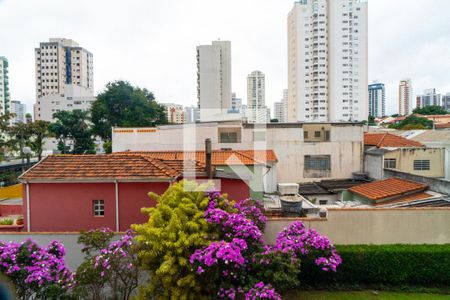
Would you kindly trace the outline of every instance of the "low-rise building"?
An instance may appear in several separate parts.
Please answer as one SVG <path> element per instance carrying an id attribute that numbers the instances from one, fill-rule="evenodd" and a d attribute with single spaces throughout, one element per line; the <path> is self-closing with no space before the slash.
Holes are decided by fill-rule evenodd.
<path id="1" fill-rule="evenodd" d="M 48 156 L 19 177 L 24 187 L 23 209 L 26 231 L 75 232 L 103 227 L 108 227 L 117 231 L 124 231 L 130 228 L 130 224 L 145 223 L 149 216 L 141 213 L 141 208 L 156 206 L 156 201 L 148 197 L 149 192 L 161 194 L 173 183 L 183 179 L 208 180 L 208 169 L 206 165 L 193 160 L 184 161 L 152 158 L 144 155 L 132 154 L 115 154 L 111 155 L 66 155 Z M 212 176 L 217 188 L 222 192 L 228 194 L 230 198 L 238 201 L 249 197 L 248 181 L 231 176 L 223 176 L 212 168 Z"/>
<path id="2" fill-rule="evenodd" d="M 384 178 L 384 169 L 391 169 L 427 177 L 441 178 L 445 177 L 445 150 L 442 148 L 429 148 L 419 142 L 388 133 L 366 133 L 364 140 L 365 147 L 364 158 L 364 171 L 368 173 L 369 177 L 376 179 L 380 179 Z"/>
<path id="3" fill-rule="evenodd" d="M 344 201 L 358 201 L 364 204 L 371 205 L 377 207 L 388 207 L 421 206 L 425 206 L 429 203 L 438 202 L 442 202 L 443 206 L 450 206 L 450 199 L 447 199 L 446 195 L 439 194 L 428 190 L 428 185 L 421 183 L 394 177 L 391 178 L 355 186 L 348 189 L 344 196 Z"/>
<path id="4" fill-rule="evenodd" d="M 270 150 L 265 151 L 241 150 L 212 150 L 212 164 L 215 168 L 217 173 L 219 173 L 223 176 L 227 176 L 238 177 L 249 181 L 249 193 L 251 198 L 256 199 L 263 199 L 264 192 L 272 192 L 276 190 L 277 158 L 274 152 Z M 155 159 L 169 160 L 183 162 L 187 160 L 194 160 L 205 165 L 205 151 L 185 151 L 156 151 L 152 152 L 138 151 L 136 152 L 122 152 L 125 154 L 136 154 Z"/>
<path id="5" fill-rule="evenodd" d="M 113 152 L 131 151 L 164 151 L 168 150 L 191 151 L 204 148 L 204 139 L 211 138 L 213 150 L 273 150 L 277 157 L 277 183 L 284 183 L 290 182 L 297 183 L 309 182 L 326 179 L 340 179 L 351 178 L 353 173 L 362 171 L 363 157 L 363 125 L 359 123 L 289 123 L 251 124 L 238 121 L 214 122 L 180 125 L 159 126 L 151 128 L 112 128 L 112 146 Z"/>

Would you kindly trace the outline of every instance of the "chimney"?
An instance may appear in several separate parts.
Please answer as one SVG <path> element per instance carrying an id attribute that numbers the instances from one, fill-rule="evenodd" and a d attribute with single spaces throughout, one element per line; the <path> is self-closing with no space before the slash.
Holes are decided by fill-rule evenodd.
<path id="1" fill-rule="evenodd" d="M 211 138 L 210 140 L 209 138 L 205 140 L 205 165 L 207 176 L 210 180 L 211 179 L 213 178 L 212 165 L 212 155 L 211 142 Z"/>

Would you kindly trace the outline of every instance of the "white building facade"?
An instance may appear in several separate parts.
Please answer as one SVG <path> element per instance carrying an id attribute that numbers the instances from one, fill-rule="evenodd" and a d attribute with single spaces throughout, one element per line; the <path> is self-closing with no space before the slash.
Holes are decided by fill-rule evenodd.
<path id="1" fill-rule="evenodd" d="M 231 108 L 232 93 L 231 76 L 231 42 L 227 41 L 213 41 L 211 45 L 205 45 L 197 46 L 197 86 L 198 106 L 200 113 L 200 121 L 213 121 L 227 119 L 228 112 Z"/>
<path id="2" fill-rule="evenodd" d="M 5 57 L 1 56 L 0 57 L 0 116 L 5 114 L 9 112 L 10 110 L 10 103 L 9 78 L 9 65 L 8 61 Z"/>
<path id="3" fill-rule="evenodd" d="M 398 100 L 399 114 L 402 115 L 408 115 L 412 113 L 413 107 L 412 98 L 413 92 L 412 87 L 412 83 L 410 79 L 405 79 L 400 81 L 399 86 L 399 93 Z"/>
<path id="4" fill-rule="evenodd" d="M 282 97 L 281 101 L 277 102 L 274 103 L 274 118 L 278 120 L 279 123 L 286 123 L 287 121 L 287 111 L 288 93 L 288 89 L 284 89 L 283 92 L 283 99 Z"/>
<path id="5" fill-rule="evenodd" d="M 266 123 L 270 122 L 270 110 L 266 107 L 265 102 L 265 75 L 260 71 L 254 71 L 247 76 L 247 103 L 246 118 L 249 123 Z"/>
<path id="6" fill-rule="evenodd" d="M 441 106 L 441 94 L 436 93 L 436 89 L 432 88 L 428 89 L 425 89 L 422 95 L 417 96 L 416 101 L 416 107 L 421 108 L 423 108 L 429 106 Z"/>
<path id="7" fill-rule="evenodd" d="M 26 111 L 26 105 L 21 103 L 21 102 L 16 100 L 12 100 L 11 103 L 11 107 L 10 112 L 14 114 L 14 116 L 11 121 L 12 124 L 23 123 L 27 122 L 26 121 L 25 119 Z"/>
<path id="8" fill-rule="evenodd" d="M 353 172 L 362 172 L 363 136 L 363 125 L 359 123 L 272 123 L 263 125 L 244 123 L 237 121 L 230 121 L 226 122 L 213 122 L 184 125 L 176 125 L 160 126 L 153 128 L 113 128 L 112 135 L 112 152 L 131 151 L 165 151 L 170 150 L 183 151 L 204 150 L 205 139 L 210 138 L 213 150 L 229 149 L 236 150 L 273 150 L 278 158 L 276 177 L 277 182 L 292 183 L 311 182 L 323 179 L 338 179 L 351 178 Z"/>
<path id="9" fill-rule="evenodd" d="M 47 42 L 41 42 L 39 48 L 35 48 L 36 86 L 36 103 L 34 109 L 35 120 L 42 120 L 53 121 L 52 112 L 81 105 L 84 103 L 70 103 L 70 100 L 89 97 L 92 99 L 94 94 L 93 67 L 93 54 L 81 47 L 73 40 L 62 38 L 52 38 Z M 66 103 L 65 107 L 61 107 L 61 101 Z M 56 104 L 58 100 L 60 104 Z"/>
<path id="10" fill-rule="evenodd" d="M 375 117 L 381 117 L 386 116 L 385 105 L 385 85 L 381 83 L 374 83 L 369 85 L 368 89 L 369 95 L 369 115 Z"/>
<path id="11" fill-rule="evenodd" d="M 362 121 L 368 119 L 368 19 L 367 15 L 368 9 L 366 0 L 300 0 L 295 3 L 288 17 L 288 90 L 289 96 L 287 122 L 295 122 L 299 121 L 310 122 Z"/>

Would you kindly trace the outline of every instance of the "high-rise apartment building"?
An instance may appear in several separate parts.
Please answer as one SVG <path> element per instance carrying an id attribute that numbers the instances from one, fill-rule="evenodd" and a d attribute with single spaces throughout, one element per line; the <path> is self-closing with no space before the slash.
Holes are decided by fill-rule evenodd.
<path id="1" fill-rule="evenodd" d="M 423 94 L 416 97 L 416 106 L 419 108 L 423 108 L 427 106 L 441 106 L 441 95 L 436 93 L 436 89 L 433 88 L 429 89 L 425 89 Z"/>
<path id="2" fill-rule="evenodd" d="M 172 103 L 160 103 L 165 107 L 166 113 L 166 115 L 168 123 L 173 124 L 183 124 L 184 122 L 184 109 L 182 105 L 180 105 Z"/>
<path id="3" fill-rule="evenodd" d="M 80 46 L 73 40 L 61 38 L 52 38 L 47 42 L 41 42 L 39 48 L 35 48 L 36 84 L 36 91 L 35 120 L 43 120 L 52 121 L 54 113 L 61 110 L 84 109 L 88 109 L 91 103 L 94 99 L 93 72 L 93 55 L 88 51 Z"/>
<path id="4" fill-rule="evenodd" d="M 289 95 L 288 106 L 288 122 L 305 121 L 323 122 L 330 121 L 358 121 L 367 120 L 368 114 L 368 15 L 367 0 L 298 0 L 288 15 L 288 90 Z"/>
<path id="5" fill-rule="evenodd" d="M 236 112 L 240 113 L 242 109 L 242 98 L 238 98 L 236 95 L 236 93 L 232 93 L 232 97 L 231 108 L 232 112 Z"/>
<path id="6" fill-rule="evenodd" d="M 398 101 L 399 105 L 399 114 L 402 115 L 410 115 L 413 109 L 412 106 L 412 84 L 410 79 L 405 79 L 400 81 L 399 86 L 399 97 Z"/>
<path id="7" fill-rule="evenodd" d="M 14 124 L 21 123 L 25 123 L 26 105 L 21 103 L 21 102 L 16 100 L 12 100 L 11 103 L 11 107 L 10 112 L 14 114 L 14 116 L 11 120 L 11 123 Z"/>
<path id="8" fill-rule="evenodd" d="M 382 117 L 386 115 L 385 112 L 385 85 L 381 83 L 373 83 L 368 86 L 369 98 L 369 115 L 375 117 Z"/>
<path id="9" fill-rule="evenodd" d="M 275 102 L 274 105 L 274 118 L 278 120 L 279 123 L 283 123 L 287 122 L 287 108 L 288 94 L 288 90 L 286 89 L 284 90 L 283 91 L 283 97 L 280 102 Z"/>
<path id="10" fill-rule="evenodd" d="M 197 46 L 197 84 L 198 106 L 200 113 L 200 121 L 212 121 L 227 119 L 228 110 L 232 107 L 231 102 L 232 98 L 231 77 L 231 42 L 227 41 L 213 41 L 211 45 L 205 45 Z"/>
<path id="11" fill-rule="evenodd" d="M 450 112 L 450 93 L 446 93 L 448 94 L 442 96 L 442 105 L 443 109 L 448 110 L 446 111 Z"/>
<path id="12" fill-rule="evenodd" d="M 187 123 L 196 123 L 198 120 L 199 122 L 199 116 L 198 107 L 193 105 L 192 106 L 186 107 L 184 109 L 184 122 Z"/>
<path id="13" fill-rule="evenodd" d="M 253 123 L 265 123 L 270 122 L 270 112 L 268 117 L 268 110 L 265 104 L 265 75 L 260 71 L 254 71 L 247 76 L 247 118 L 248 122 Z"/>
<path id="14" fill-rule="evenodd" d="M 9 112 L 10 110 L 10 102 L 9 81 L 9 65 L 8 61 L 5 57 L 1 56 L 0 57 L 0 116 L 5 114 Z"/>

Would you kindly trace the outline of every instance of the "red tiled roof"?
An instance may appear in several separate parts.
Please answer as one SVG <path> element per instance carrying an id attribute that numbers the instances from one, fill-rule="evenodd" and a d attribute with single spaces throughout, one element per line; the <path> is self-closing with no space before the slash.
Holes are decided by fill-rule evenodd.
<path id="1" fill-rule="evenodd" d="M 430 194 L 425 192 L 419 192 L 421 193 L 417 193 L 410 195 L 404 196 L 406 197 L 397 198 L 393 200 L 384 201 L 380 201 L 374 204 L 374 206 L 391 205 L 391 204 L 408 203 L 413 202 L 418 200 L 422 200 L 433 197 L 434 196 Z"/>
<path id="2" fill-rule="evenodd" d="M 140 155 L 119 155 L 111 154 L 109 155 L 55 155 L 47 157 L 21 176 L 20 179 L 29 180 L 60 180 L 93 179 L 146 179 L 167 180 L 175 178 L 183 174 L 183 169 L 189 169 L 186 171 L 195 172 L 204 172 L 204 165 L 194 161 L 184 167 L 183 161 L 158 159 Z"/>
<path id="3" fill-rule="evenodd" d="M 268 162 L 276 162 L 277 158 L 275 154 L 272 150 L 214 150 L 212 153 L 212 165 L 250 165 L 265 164 Z M 157 159 L 170 160 L 178 160 L 183 161 L 185 157 L 191 159 L 204 163 L 205 163 L 205 152 L 203 151 L 192 152 L 174 151 L 136 151 L 130 152 L 125 152 L 114 153 L 128 155 L 134 154 Z"/>
<path id="4" fill-rule="evenodd" d="M 441 129 L 450 128 L 450 122 L 446 123 L 435 124 L 435 126 L 436 128 Z"/>
<path id="5" fill-rule="evenodd" d="M 428 186 L 425 184 L 419 183 L 398 178 L 391 178 L 382 180 L 355 186 L 348 190 L 352 192 L 360 195 L 367 198 L 375 201 L 377 200 L 399 196 L 410 193 L 424 191 Z"/>
<path id="6" fill-rule="evenodd" d="M 403 137 L 388 133 L 364 133 L 364 142 L 365 146 L 376 146 L 377 148 L 388 147 L 425 147 L 422 143 L 412 140 L 407 139 Z"/>

